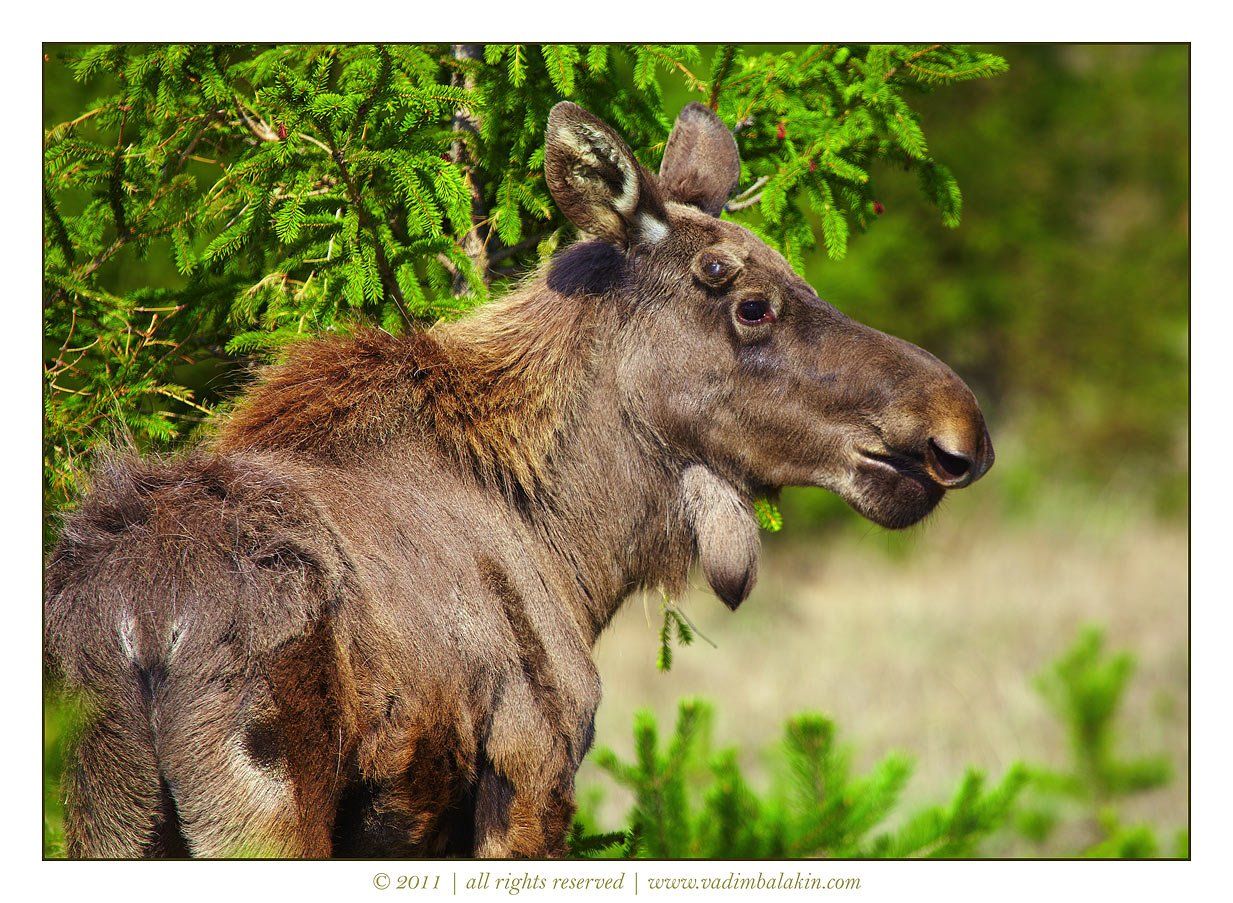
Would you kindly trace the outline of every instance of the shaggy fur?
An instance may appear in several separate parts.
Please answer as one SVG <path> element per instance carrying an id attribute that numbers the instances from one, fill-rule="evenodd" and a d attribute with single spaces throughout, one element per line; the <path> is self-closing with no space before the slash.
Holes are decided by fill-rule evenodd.
<path id="1" fill-rule="evenodd" d="M 355 463 L 375 455 L 404 453 L 407 440 L 434 441 L 454 462 L 488 479 L 500 479 L 529 493 L 543 477 L 543 465 L 589 355 L 592 326 L 584 305 L 563 305 L 560 298 L 548 293 L 530 292 L 485 309 L 473 319 L 448 330 L 440 328 L 399 338 L 377 330 L 294 345 L 286 361 L 268 369 L 224 426 L 216 448 L 222 453 L 255 449 L 284 449 L 333 464 Z"/>
<path id="2" fill-rule="evenodd" d="M 208 444 L 179 457 L 153 460 L 118 454 L 102 462 L 46 567 L 47 663 L 88 696 L 92 713 L 68 775 L 68 848 L 72 856 L 561 856 L 573 811 L 573 778 L 591 742 L 601 686 L 589 650 L 622 601 L 643 588 L 679 593 L 695 557 L 724 602 L 736 609 L 757 576 L 758 538 L 750 500 L 787 484 L 827 485 L 881 524 L 903 525 L 925 516 L 945 489 L 972 482 L 993 460 L 972 394 L 944 365 L 912 346 L 854 323 L 817 298 L 778 256 L 746 230 L 711 216 L 740 173 L 734 141 L 710 111 L 689 107 L 669 144 L 662 187 L 606 125 L 567 103 L 550 117 L 547 168 L 557 201 L 579 226 L 593 232 L 506 299 L 468 320 L 397 338 L 377 331 L 304 342 L 261 376 Z M 737 313 L 748 299 L 764 299 L 774 320 L 746 324 Z"/>

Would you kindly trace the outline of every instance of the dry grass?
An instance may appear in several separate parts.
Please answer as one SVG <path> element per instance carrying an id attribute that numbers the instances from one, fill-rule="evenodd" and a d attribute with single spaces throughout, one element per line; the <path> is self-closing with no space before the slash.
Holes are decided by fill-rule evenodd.
<path id="1" fill-rule="evenodd" d="M 631 603 L 601 640 L 596 651 L 605 687 L 596 740 L 628 753 L 633 710 L 649 706 L 669 725 L 679 697 L 697 694 L 717 702 L 716 742 L 738 744 L 756 772 L 757 751 L 776 739 L 786 715 L 808 708 L 832 715 L 863 766 L 895 748 L 913 755 L 918 769 L 905 798 L 931 802 L 951 793 L 967 764 L 999 774 L 1015 760 L 1062 765 L 1066 756 L 1066 736 L 1032 687 L 1032 676 L 1070 644 L 1081 624 L 1103 624 L 1111 647 L 1131 649 L 1140 661 L 1122 720 L 1127 754 L 1166 753 L 1176 770 L 1171 786 L 1136 799 L 1124 812 L 1173 832 L 1188 818 L 1188 584 L 1186 527 L 1126 510 L 1120 500 L 1062 499 L 1020 522 L 979 520 L 976 500 L 960 499 L 904 541 L 871 528 L 805 545 L 790 534 L 767 549 L 757 590 L 736 615 L 699 589 L 686 600 L 685 609 L 719 649 L 700 644 L 678 651 L 672 672 L 657 673 L 654 662 L 660 618 L 657 604 Z M 626 801 L 589 764 L 580 782 L 606 787 L 605 820 L 618 821 Z"/>

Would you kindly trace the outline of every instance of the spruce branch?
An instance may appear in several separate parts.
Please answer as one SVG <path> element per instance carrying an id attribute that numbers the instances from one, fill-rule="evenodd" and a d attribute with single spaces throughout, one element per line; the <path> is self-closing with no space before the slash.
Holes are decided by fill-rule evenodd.
<path id="1" fill-rule="evenodd" d="M 707 87 L 705 82 L 694 73 L 678 59 L 666 53 L 655 45 L 651 44 L 640 44 L 639 46 L 648 54 L 652 56 L 681 73 L 689 90 L 707 95 Z"/>
<path id="2" fill-rule="evenodd" d="M 197 146 L 211 126 L 223 118 L 225 111 L 221 109 L 214 109 L 202 116 L 200 124 L 194 134 L 177 157 L 174 165 L 168 164 L 167 174 L 178 172 L 183 169 L 189 159 L 197 159 L 193 156 Z"/>
<path id="3" fill-rule="evenodd" d="M 471 198 L 471 227 L 460 240 L 460 247 L 486 281 L 489 277 L 486 228 L 482 225 L 488 218 L 483 199 L 482 184 L 465 139 L 458 138 L 451 145 L 450 160 L 462 170 Z M 458 106 L 450 123 L 452 131 L 473 136 L 480 135 L 481 123 L 477 114 L 469 106 Z M 457 61 L 473 62 L 482 59 L 482 47 L 477 44 L 453 44 L 451 48 L 451 57 Z M 470 66 L 462 65 L 451 74 L 451 85 L 464 88 L 469 94 L 475 90 L 475 76 Z M 469 294 L 471 290 L 464 274 L 454 267 L 452 289 L 455 296 Z"/>
<path id="4" fill-rule="evenodd" d="M 72 132 L 77 126 L 93 118 L 106 111 L 106 107 L 101 106 L 87 111 L 71 120 L 55 125 L 44 133 L 44 147 L 54 141 L 62 139 Z"/>
<path id="5" fill-rule="evenodd" d="M 125 110 L 120 123 L 118 134 L 107 191 L 108 201 L 112 211 L 115 230 L 119 240 L 127 240 L 130 233 L 128 221 L 124 207 L 123 190 L 123 166 L 124 130 L 129 111 Z"/>
<path id="6" fill-rule="evenodd" d="M 333 156 L 333 152 L 329 146 L 317 138 L 304 132 L 296 133 L 296 137 L 318 148 L 328 155 Z"/>
<path id="7" fill-rule="evenodd" d="M 242 101 L 236 96 L 233 101 L 240 116 L 240 121 L 259 142 L 274 142 L 280 140 L 277 132 L 255 111 L 250 115 Z"/>
<path id="8" fill-rule="evenodd" d="M 899 90 L 994 74 L 1005 66 L 997 57 L 950 45 L 922 54 L 922 45 L 819 45 L 776 52 L 727 44 L 715 49 L 705 82 L 692 64 L 703 54 L 693 45 L 452 45 L 306 46 L 116 45 L 86 49 L 70 67 L 82 79 L 97 78 L 89 102 L 44 133 L 45 321 L 49 340 L 60 345 L 75 317 L 66 369 L 47 378 L 47 475 L 52 507 L 67 498 L 101 423 L 124 423 L 142 441 L 161 447 L 175 439 L 175 423 L 201 414 L 170 378 L 173 363 L 191 353 L 211 357 L 268 353 L 283 343 L 361 316 L 384 328 L 456 315 L 518 269 L 512 262 L 562 233 L 542 174 L 544 122 L 553 102 L 573 96 L 621 132 L 638 152 L 653 154 L 664 145 L 668 89 L 676 84 L 719 110 L 737 133 L 751 186 L 731 200 L 732 216 L 758 206 L 758 230 L 798 268 L 814 246 L 835 256 L 877 214 L 869 167 L 886 159 L 916 174 L 947 225 L 957 224 L 962 196 L 949 170 L 927 157 L 918 119 Z M 119 288 L 111 265 L 128 249 L 139 273 L 145 254 L 167 255 L 178 274 L 175 283 Z M 222 170 L 200 187 L 193 161 Z M 152 325 L 145 311 L 167 308 Z"/>
<path id="9" fill-rule="evenodd" d="M 906 66 L 909 68 L 914 68 L 912 64 L 917 60 L 938 49 L 944 45 L 938 44 L 931 44 L 913 53 L 899 63 L 887 70 L 883 77 L 883 81 L 889 82 L 892 77 L 897 73 L 902 66 Z"/>
<path id="10" fill-rule="evenodd" d="M 724 86 L 724 82 L 732 70 L 736 56 L 736 45 L 724 44 L 718 49 L 716 59 L 712 69 L 711 82 L 708 104 L 714 112 L 718 109 L 720 96 Z"/>
<path id="11" fill-rule="evenodd" d="M 42 191 L 42 196 L 44 211 L 51 225 L 53 241 L 60 247 L 66 263 L 70 266 L 75 262 L 75 252 L 65 224 L 52 194 L 45 184 Z"/>
<path id="12" fill-rule="evenodd" d="M 384 45 L 377 45 L 376 49 L 380 61 L 376 83 L 358 107 L 347 139 L 349 145 L 350 140 L 364 128 L 375 103 L 386 93 L 389 87 L 393 71 L 393 61 L 388 48 Z"/>
<path id="13" fill-rule="evenodd" d="M 407 330 L 414 328 L 414 320 L 409 313 L 401 288 L 385 254 L 383 243 L 375 219 L 367 206 L 357 183 L 351 172 L 343 152 L 332 136 L 327 133 L 326 145 L 337 168 L 349 201 L 359 220 L 360 225 L 369 232 L 373 244 L 375 260 L 383 286 L 387 294 L 394 303 Z"/>

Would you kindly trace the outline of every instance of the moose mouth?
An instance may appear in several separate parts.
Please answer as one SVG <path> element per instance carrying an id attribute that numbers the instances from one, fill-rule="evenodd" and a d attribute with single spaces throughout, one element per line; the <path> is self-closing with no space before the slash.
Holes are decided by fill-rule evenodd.
<path id="1" fill-rule="evenodd" d="M 916 457 L 892 452 L 862 451 L 858 452 L 858 460 L 849 492 L 844 493 L 845 499 L 860 514 L 877 524 L 889 529 L 901 529 L 918 523 L 934 509 L 945 493 L 945 489 L 931 478 L 925 468 L 924 461 Z"/>

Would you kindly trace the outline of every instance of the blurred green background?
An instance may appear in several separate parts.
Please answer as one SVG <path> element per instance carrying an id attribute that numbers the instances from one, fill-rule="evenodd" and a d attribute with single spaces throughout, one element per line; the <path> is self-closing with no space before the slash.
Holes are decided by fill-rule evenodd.
<path id="1" fill-rule="evenodd" d="M 818 258 L 808 275 L 819 291 L 858 318 L 920 344 L 951 364 L 973 387 L 989 415 L 1003 458 L 995 481 L 1011 504 L 1023 505 L 1047 483 L 1072 477 L 1092 487 L 1135 493 L 1164 514 L 1184 511 L 1187 485 L 1189 128 L 1188 49 L 1180 46 L 997 46 L 1011 65 L 1007 75 L 924 98 L 920 103 L 934 152 L 952 167 L 965 193 L 963 223 L 951 231 L 931 217 L 913 181 L 884 175 L 886 213 L 869 233 L 854 240 L 848 259 L 838 264 Z"/>
<path id="2" fill-rule="evenodd" d="M 669 675 L 653 667 L 659 616 L 632 602 L 601 641 L 596 653 L 607 690 L 597 741 L 627 752 L 632 710 L 648 703 L 667 724 L 681 696 L 701 693 L 719 701 L 716 731 L 754 756 L 791 712 L 810 707 L 833 714 L 869 762 L 893 748 L 906 749 L 920 761 L 913 794 L 928 800 L 971 763 L 999 773 L 1016 759 L 1058 760 L 1067 744 L 1029 684 L 1086 620 L 1103 624 L 1114 646 L 1134 651 L 1142 668 L 1127 703 L 1131 751 L 1162 752 L 1176 769 L 1173 783 L 1144 797 L 1130 816 L 1176 827 L 1188 817 L 1188 576 L 1187 572 L 1189 247 L 1189 49 L 1181 45 L 1008 45 L 987 48 L 1007 58 L 1009 73 L 916 99 L 932 152 L 952 169 L 965 195 L 962 225 L 944 229 L 913 178 L 890 168 L 874 172 L 884 212 L 867 234 L 854 236 L 846 260 L 833 263 L 820 248 L 808 262 L 807 275 L 820 294 L 857 319 L 923 346 L 951 365 L 975 390 L 990 423 L 999 463 L 982 483 L 945 504 L 924 526 L 895 535 L 874 529 L 821 490 L 789 490 L 781 501 L 786 528 L 768 539 L 760 586 L 736 617 L 700 591 L 682 602 L 720 650 L 701 645 L 682 651 Z M 49 49 L 44 69 L 45 128 L 74 117 L 109 86 L 72 80 L 61 47 Z M 224 400 L 241 384 L 248 362 L 220 352 L 177 376 L 206 405 Z M 107 274 L 112 290 L 177 283 L 167 254 L 156 250 L 144 259 L 123 255 Z M 62 729 L 49 722 L 49 811 L 54 822 Z M 607 815 L 617 821 L 623 799 L 609 793 Z M 582 784 L 603 779 L 587 769 Z"/>

